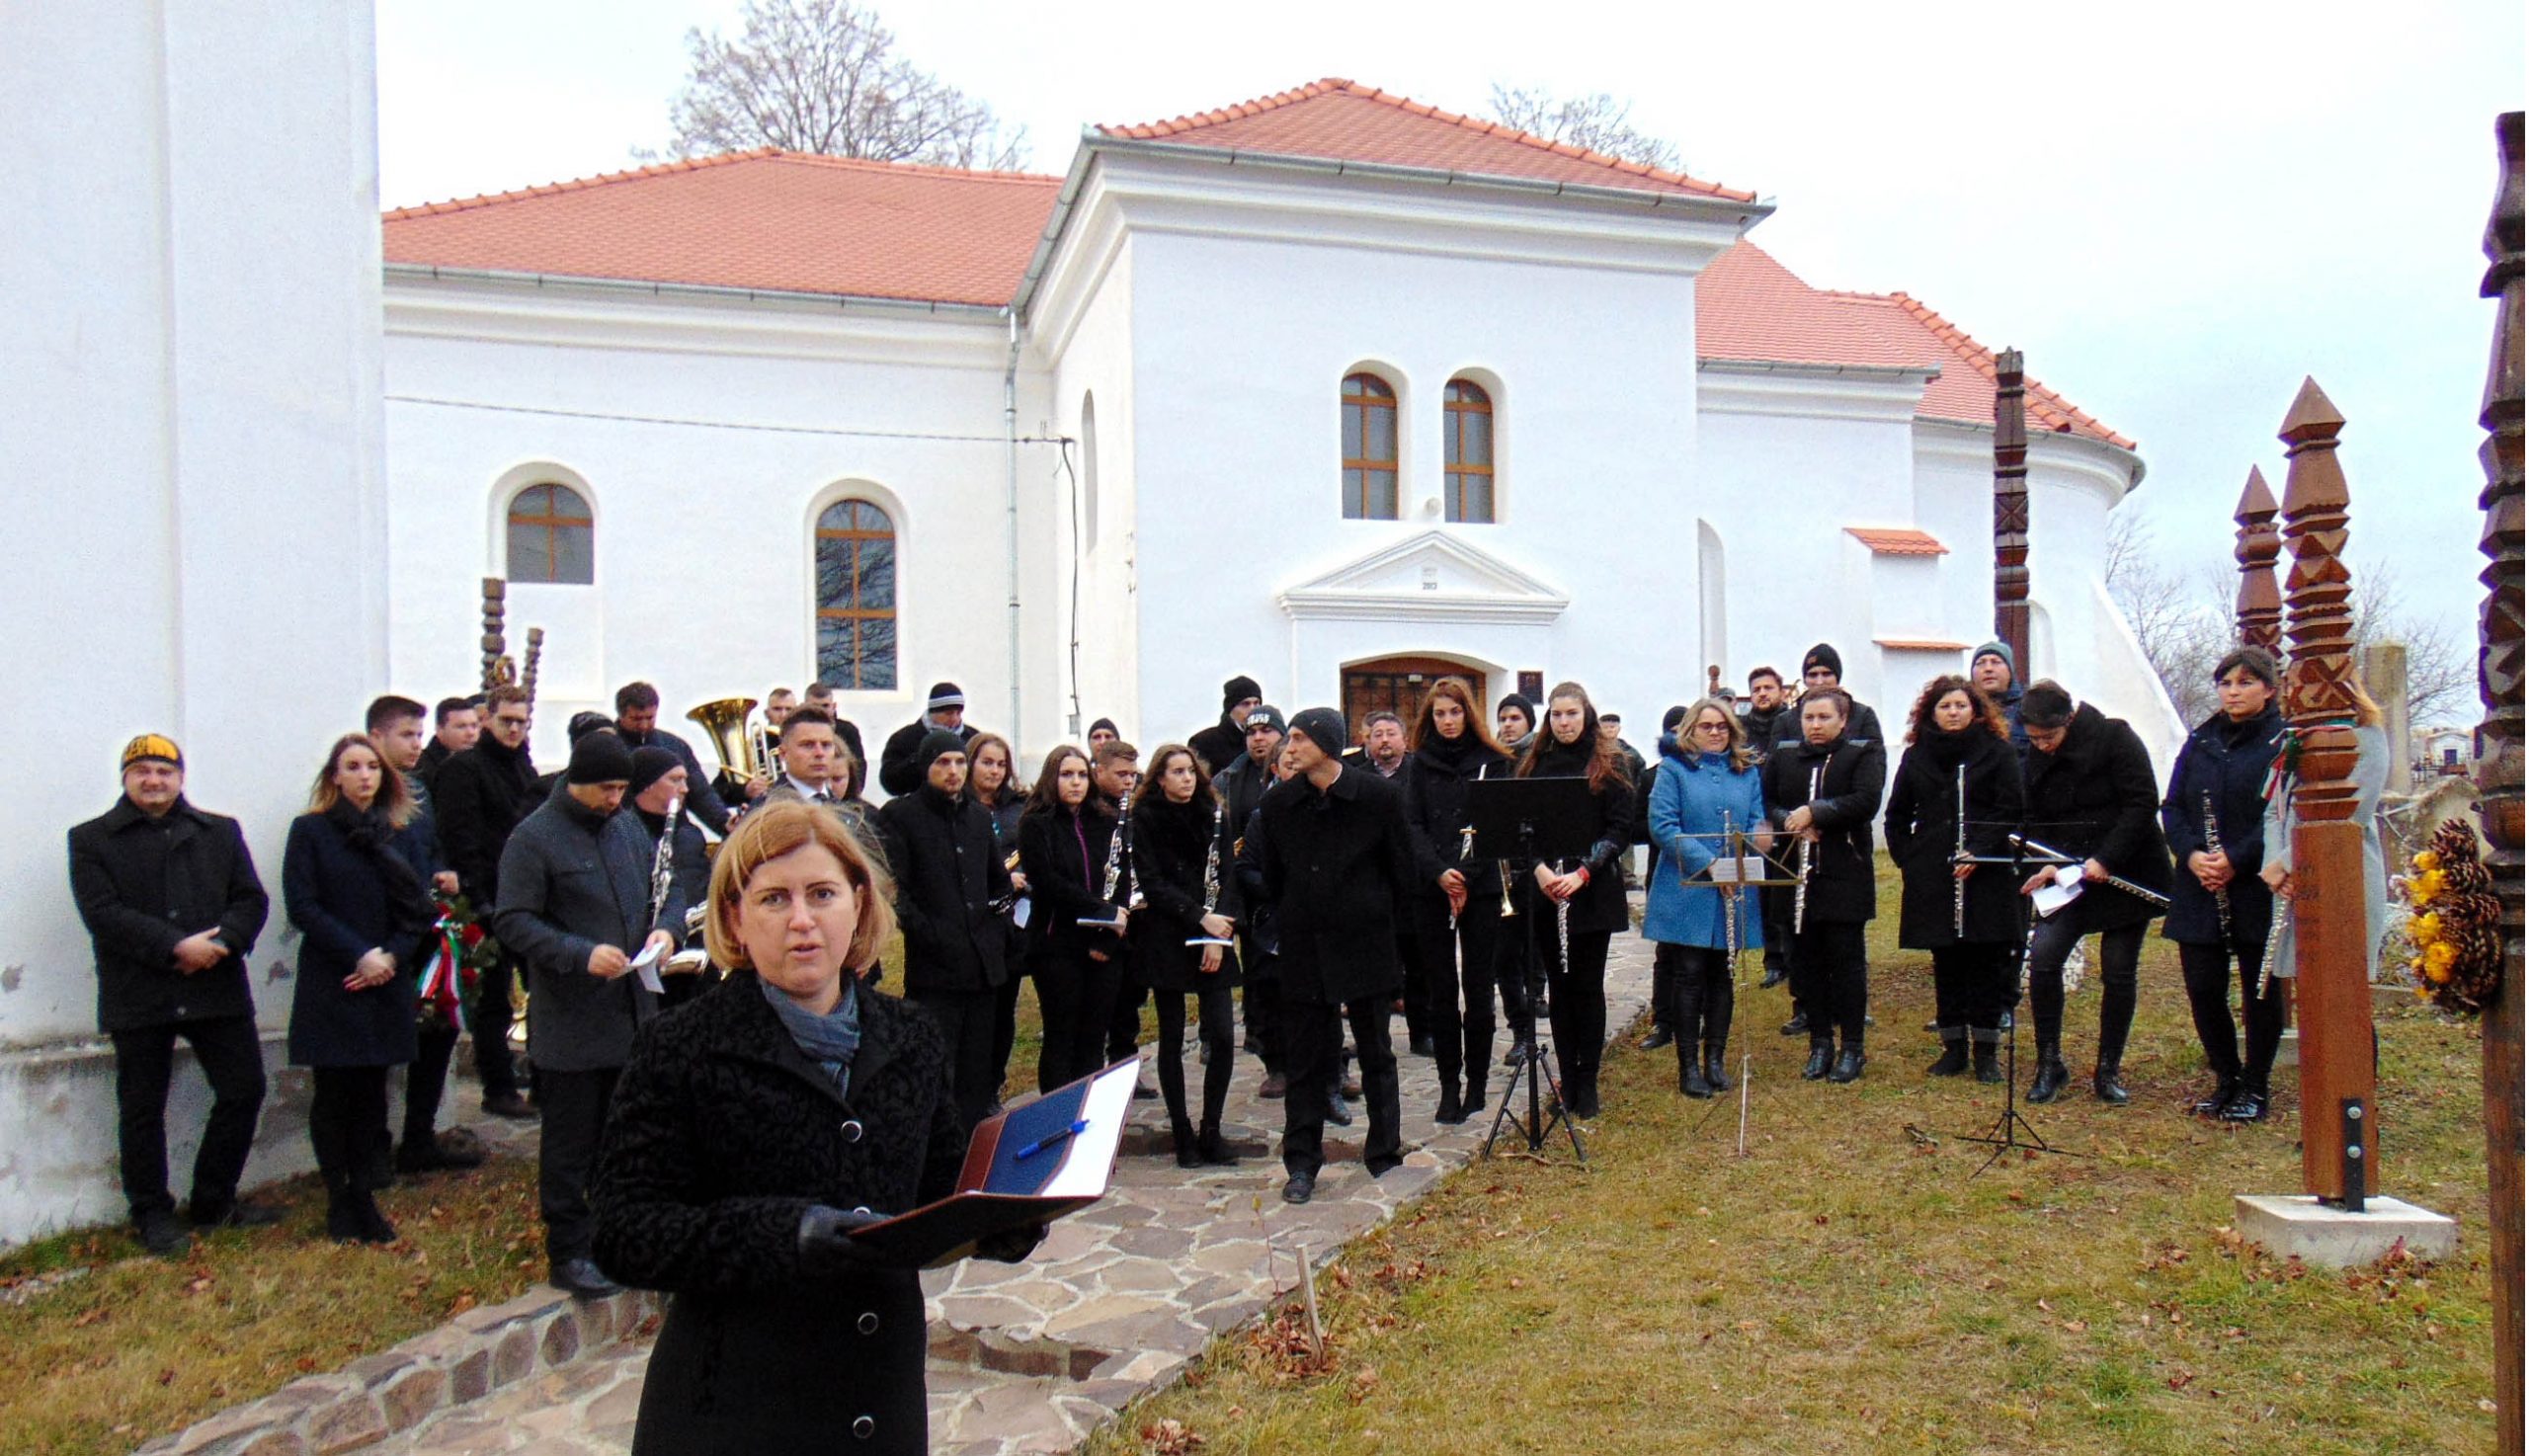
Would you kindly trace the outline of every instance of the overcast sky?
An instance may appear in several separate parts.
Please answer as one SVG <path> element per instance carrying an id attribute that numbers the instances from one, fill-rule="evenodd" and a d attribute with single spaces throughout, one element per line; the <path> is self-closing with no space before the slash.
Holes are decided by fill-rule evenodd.
<path id="1" fill-rule="evenodd" d="M 2516 0 L 2343 4 L 2136 0 L 2116 5 L 1814 3 L 1782 6 L 1288 3 L 1272 7 L 887 0 L 878 7 L 907 56 L 1028 127 L 1033 170 L 1064 171 L 1084 123 L 1152 121 L 1340 75 L 1452 110 L 1480 112 L 1494 81 L 1631 99 L 1637 125 L 1677 141 L 1694 175 L 1758 192 L 1779 207 L 1752 236 L 1814 285 L 1911 292 L 1992 347 L 2022 347 L 2036 375 L 2140 444 L 2150 474 L 2133 503 L 2179 565 L 2227 561 L 2230 511 L 2250 463 L 2283 486 L 2277 428 L 2304 375 L 2315 375 L 2345 416 L 2356 564 L 2389 562 L 2416 605 L 2474 635 L 2480 399 L 2492 314 L 2475 295 L 2493 178 L 2492 116 L 2523 104 L 2524 7 Z M 735 29 L 736 0 L 380 0 L 377 35 L 383 201 L 403 205 L 622 169 L 633 146 L 663 144 L 690 27 Z"/>

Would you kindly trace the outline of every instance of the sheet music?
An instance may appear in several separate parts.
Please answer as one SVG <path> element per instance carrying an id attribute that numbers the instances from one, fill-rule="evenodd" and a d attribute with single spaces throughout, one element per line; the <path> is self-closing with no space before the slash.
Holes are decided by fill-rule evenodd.
<path id="1" fill-rule="evenodd" d="M 1717 858 L 1709 865 L 1708 878 L 1716 884 L 1734 884 L 1763 880 L 1766 876 L 1765 863 L 1760 856 Z"/>
<path id="2" fill-rule="evenodd" d="M 2049 918 L 2080 897 L 2084 884 L 2081 865 L 2069 864 L 2054 868 L 2052 882 L 2042 886 L 2030 897 L 2039 918 Z"/>
<path id="3" fill-rule="evenodd" d="M 636 973 L 641 986 L 654 995 L 664 995 L 664 988 L 660 978 L 659 965 L 664 953 L 659 944 L 654 942 L 644 948 L 643 952 L 631 961 L 631 967 Z"/>

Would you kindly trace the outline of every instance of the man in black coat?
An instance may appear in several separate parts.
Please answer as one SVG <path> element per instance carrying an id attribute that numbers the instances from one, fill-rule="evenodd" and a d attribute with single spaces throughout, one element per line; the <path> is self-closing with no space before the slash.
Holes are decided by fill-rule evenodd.
<path id="1" fill-rule="evenodd" d="M 1266 794 L 1258 814 L 1256 849 L 1264 895 L 1275 906 L 1281 974 L 1283 1052 L 1288 1082 L 1283 1146 L 1286 1202 L 1308 1202 L 1323 1162 L 1322 1130 L 1342 1041 L 1336 1009 L 1351 1023 L 1371 1118 L 1363 1160 L 1373 1177 L 1402 1163 L 1398 1076 L 1389 1033 L 1390 1003 L 1403 979 L 1396 957 L 1395 917 L 1413 882 L 1413 848 L 1399 787 L 1374 773 L 1343 765 L 1344 721 L 1335 710 L 1318 706 L 1294 717 L 1285 749 L 1295 775 Z"/>
<path id="2" fill-rule="evenodd" d="M 692 775 L 670 750 L 654 746 L 633 751 L 631 775 L 626 792 L 626 808 L 640 824 L 651 848 L 653 884 L 655 890 L 657 845 L 671 830 L 669 810 L 676 810 L 668 861 L 675 897 L 690 909 L 706 901 L 709 865 L 703 833 L 682 809 L 691 791 Z M 674 1008 L 698 995 L 706 981 L 706 972 L 669 974 L 662 984 L 662 1008 Z"/>
<path id="3" fill-rule="evenodd" d="M 920 748 L 930 733 L 941 730 L 958 738 L 961 752 L 978 731 L 964 722 L 966 700 L 955 683 L 942 682 L 933 685 L 927 699 L 925 716 L 894 731 L 882 749 L 879 775 L 880 787 L 891 796 L 910 794 L 924 783 L 928 766 L 920 760 Z"/>
<path id="4" fill-rule="evenodd" d="M 2131 726 L 2072 697 L 2060 685 L 2044 679 L 2028 687 L 2019 704 L 2031 748 L 2026 760 L 2027 837 L 2049 849 L 2080 858 L 2081 888 L 2079 899 L 2037 922 L 2027 954 L 2039 1067 L 2029 1099 L 2051 1102 L 2070 1076 L 2061 1056 L 2065 961 L 2081 936 L 2100 933 L 2100 1027 L 2093 1091 L 2099 1100 L 2117 1104 L 2130 1099 L 2121 1080 L 2121 1058 L 2137 1007 L 2140 952 L 2151 923 L 2165 907 L 2105 883 L 2110 875 L 2165 897 L 2175 874 L 2159 820 L 2159 787 L 2147 750 Z M 2030 876 L 2022 892 L 2032 893 L 2054 875 L 2051 868 Z"/>
<path id="5" fill-rule="evenodd" d="M 1266 1068 L 1259 1096 L 1270 1100 L 1285 1095 L 1287 1083 L 1279 1051 L 1278 974 L 1271 947 L 1259 942 L 1259 928 L 1271 914 L 1251 894 L 1242 894 L 1238 953 L 1245 978 L 1240 990 L 1246 1041 Z M 1260 702 L 1246 709 L 1242 719 L 1245 747 L 1212 776 L 1212 787 L 1223 803 L 1225 822 L 1238 827 L 1232 841 L 1241 841 L 1266 791 L 1278 780 L 1275 769 L 1285 726 L 1279 709 Z"/>
<path id="6" fill-rule="evenodd" d="M 660 746 L 675 754 L 689 773 L 691 796 L 686 809 L 715 834 L 725 835 L 731 810 L 716 792 L 693 749 L 678 734 L 657 725 L 661 697 L 654 686 L 636 681 L 616 690 L 614 728 L 628 750 Z"/>
<path id="7" fill-rule="evenodd" d="M 906 999 L 926 1009 L 939 1027 L 948 1046 L 955 1099 L 965 1126 L 972 1127 L 1000 1095 L 995 1058 L 996 989 L 1007 981 L 1006 937 L 995 902 L 1009 895 L 1012 885 L 1003 854 L 997 852 L 990 811 L 963 794 L 968 768 L 964 738 L 945 728 L 929 733 L 914 754 L 925 774 L 917 789 L 885 802 L 875 815 L 886 857 L 895 877 L 897 915 L 903 935 Z"/>
<path id="8" fill-rule="evenodd" d="M 278 1215 L 237 1198 L 237 1184 L 251 1148 L 266 1083 L 246 961 L 269 913 L 269 902 L 236 820 L 199 810 L 184 798 L 182 751 L 163 734 L 134 738 L 122 753 L 122 798 L 108 812 L 69 831 L 68 855 L 72 894 L 95 948 L 99 1027 L 115 1044 L 122 1182 L 138 1238 L 149 1252 L 162 1256 L 185 1249 L 188 1238 L 167 1185 L 165 1112 L 177 1037 L 191 1043 L 214 1100 L 196 1159 L 189 1215 L 195 1226 L 270 1224 Z"/>
<path id="9" fill-rule="evenodd" d="M 1223 686 L 1223 709 L 1220 721 L 1193 734 L 1187 741 L 1206 770 L 1217 777 L 1242 753 L 1253 749 L 1249 725 L 1254 711 L 1263 706 L 1261 688 L 1255 679 L 1242 675 L 1227 680 Z M 1233 818 L 1233 823 L 1243 823 L 1244 819 Z M 1280 719 L 1275 713 L 1277 732 Z"/>
<path id="10" fill-rule="evenodd" d="M 481 733 L 480 706 L 474 699 L 462 696 L 450 696 L 440 700 L 434 710 L 435 733 L 424 749 L 412 775 L 427 787 L 435 786 L 438 771 L 453 755 L 474 747 Z"/>
<path id="11" fill-rule="evenodd" d="M 1781 674 L 1769 666 L 1760 666 L 1748 673 L 1748 702 L 1739 712 L 1747 743 L 1754 750 L 1760 764 L 1769 757 L 1787 730 L 1796 728 L 1796 716 L 1787 703 Z M 1787 888 L 1768 885 L 1757 890 L 1764 933 L 1762 989 L 1780 985 L 1788 979 L 1787 951 L 1790 938 L 1790 900 Z"/>
<path id="12" fill-rule="evenodd" d="M 636 1028 L 656 1012 L 658 997 L 633 957 L 654 964 L 676 945 L 685 911 L 672 880 L 666 903 L 654 909 L 650 884 L 654 847 L 635 816 L 619 813 L 632 771 L 631 754 L 613 732 L 598 732 L 583 737 L 554 795 L 520 824 L 503 853 L 495 933 L 527 967 L 530 989 L 530 1046 L 544 1114 L 540 1146 L 539 1193 L 553 1285 L 587 1297 L 612 1293 L 614 1287 L 590 1259 L 592 1224 L 586 1189 L 616 1078 L 629 1055 Z"/>
<path id="13" fill-rule="evenodd" d="M 1804 655 L 1802 667 L 1803 688 L 1800 700 L 1805 701 L 1809 693 L 1826 689 L 1840 692 L 1849 709 L 1842 736 L 1857 748 L 1876 747 L 1881 761 L 1881 780 L 1884 786 L 1886 768 L 1886 740 L 1874 709 L 1840 688 L 1841 662 L 1839 654 L 1832 644 L 1821 642 Z M 1774 747 L 1797 747 L 1805 737 L 1800 714 L 1796 707 L 1785 707 L 1774 734 Z M 1811 1011 L 1796 982 L 1791 991 L 1795 1014 L 1780 1029 L 1782 1035 L 1790 1036 L 1812 1031 Z M 1787 947 L 1791 939 L 1786 919 L 1784 942 Z M 1875 803 L 1870 812 L 1875 815 L 1878 807 Z"/>
<path id="14" fill-rule="evenodd" d="M 474 747 L 449 757 L 431 785 L 441 851 L 476 918 L 487 927 L 498 901 L 498 870 L 507 842 L 519 823 L 537 806 L 536 773 L 527 745 L 531 711 L 524 689 L 506 684 L 485 694 L 482 732 Z M 517 1068 L 508 1043 L 513 1018 L 512 988 L 520 961 L 504 940 L 502 956 L 480 975 L 469 1022 L 484 1111 L 519 1120 L 538 1115 L 521 1092 Z"/>

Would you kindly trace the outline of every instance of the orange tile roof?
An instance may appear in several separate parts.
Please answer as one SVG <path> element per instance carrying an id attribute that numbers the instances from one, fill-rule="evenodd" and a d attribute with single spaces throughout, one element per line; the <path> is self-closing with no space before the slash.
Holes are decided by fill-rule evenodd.
<path id="1" fill-rule="evenodd" d="M 1990 425 L 1995 413 L 1995 353 L 1907 293 L 1877 294 L 1815 289 L 1754 244 L 1744 240 L 1721 254 L 1697 281 L 1697 353 L 1702 358 L 1799 364 L 1938 366 L 1942 373 L 1927 386 L 1917 414 L 1932 418 Z M 2033 379 L 2028 380 L 2026 407 L 2030 432 L 2076 434 L 2130 449 L 2135 444 Z"/>
<path id="2" fill-rule="evenodd" d="M 1217 147 L 1263 154 L 1405 166 L 1459 173 L 1753 202 L 1755 195 L 1534 135 L 1518 129 L 1454 114 L 1341 78 L 1328 78 L 1291 90 L 1213 111 L 1147 123 L 1103 125 L 1096 129 L 1104 136 Z"/>
<path id="3" fill-rule="evenodd" d="M 1910 556 L 1923 556 L 1947 554 L 1949 548 L 1928 533 L 1918 529 L 1846 526 L 1845 531 L 1860 541 L 1875 554 Z"/>
<path id="4" fill-rule="evenodd" d="M 665 164 L 521 191 L 398 209 L 383 215 L 385 259 L 391 263 L 1000 306 L 1013 297 L 1060 188 L 1060 178 L 851 160 L 764 149 Z"/>

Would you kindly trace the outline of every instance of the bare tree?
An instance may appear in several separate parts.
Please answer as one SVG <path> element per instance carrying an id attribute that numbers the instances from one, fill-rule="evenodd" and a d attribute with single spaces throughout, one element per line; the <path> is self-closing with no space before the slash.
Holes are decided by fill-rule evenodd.
<path id="1" fill-rule="evenodd" d="M 693 28 L 686 36 L 692 69 L 671 106 L 669 155 L 681 157 L 762 147 L 884 161 L 909 161 L 963 168 L 1010 169 L 1019 164 L 1026 135 L 1023 127 L 1006 133 L 990 108 L 894 54 L 894 38 L 874 13 L 842 0 L 750 0 L 743 14 L 744 34 L 735 41 Z"/>
<path id="2" fill-rule="evenodd" d="M 1605 92 L 1582 97 L 1558 98 L 1542 90 L 1509 87 L 1497 82 L 1491 87 L 1490 110 L 1494 121 L 1537 135 L 1668 171 L 1682 173 L 1685 165 L 1675 144 L 1645 133 L 1630 124 L 1631 102 L 1620 102 Z"/>

